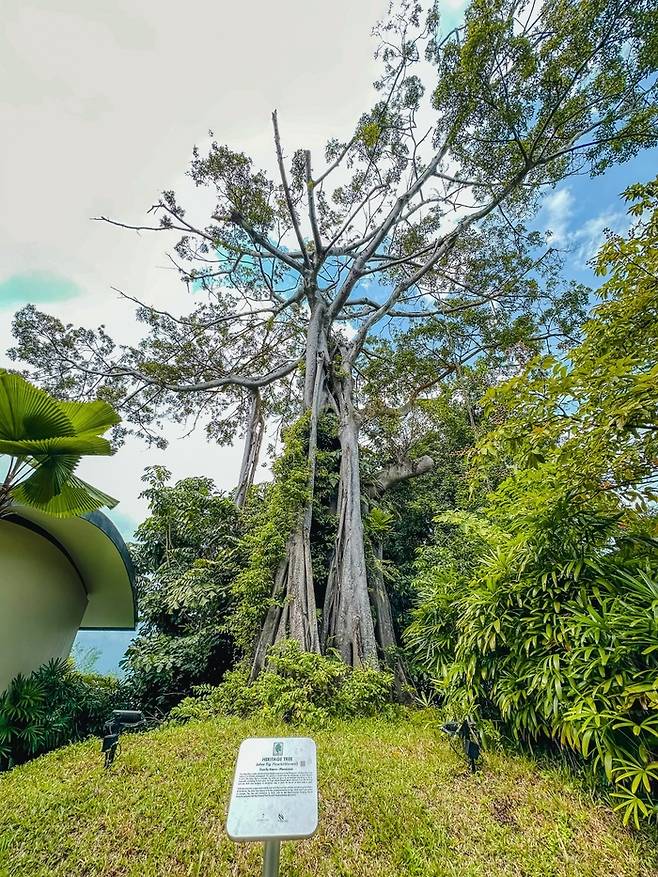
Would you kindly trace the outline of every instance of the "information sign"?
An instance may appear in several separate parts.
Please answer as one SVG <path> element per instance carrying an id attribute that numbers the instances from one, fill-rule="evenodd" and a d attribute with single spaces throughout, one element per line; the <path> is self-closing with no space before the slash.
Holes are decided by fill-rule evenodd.
<path id="1" fill-rule="evenodd" d="M 250 738 L 243 741 L 239 749 L 227 820 L 227 834 L 233 841 L 250 841 L 291 840 L 309 837 L 316 831 L 318 822 L 317 773 L 316 747 L 312 738 Z"/>

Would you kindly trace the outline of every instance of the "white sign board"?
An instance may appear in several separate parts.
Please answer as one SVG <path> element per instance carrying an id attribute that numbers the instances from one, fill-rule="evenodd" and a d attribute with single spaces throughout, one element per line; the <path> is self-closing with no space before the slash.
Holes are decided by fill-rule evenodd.
<path id="1" fill-rule="evenodd" d="M 311 738 L 250 738 L 243 741 L 239 749 L 226 826 L 228 836 L 235 841 L 293 840 L 309 837 L 316 831 L 318 821 L 317 774 L 316 746 Z"/>

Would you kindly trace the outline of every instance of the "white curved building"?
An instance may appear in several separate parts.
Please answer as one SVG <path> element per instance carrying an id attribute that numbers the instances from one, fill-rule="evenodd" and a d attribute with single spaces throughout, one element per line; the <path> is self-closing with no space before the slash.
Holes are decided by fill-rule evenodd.
<path id="1" fill-rule="evenodd" d="M 16 506 L 8 517 L 0 518 L 0 693 L 18 673 L 28 674 L 52 658 L 67 657 L 78 629 L 133 630 L 136 623 L 136 610 L 133 569 L 125 543 L 113 523 L 100 512 L 77 518 L 54 518 L 29 508 Z"/>

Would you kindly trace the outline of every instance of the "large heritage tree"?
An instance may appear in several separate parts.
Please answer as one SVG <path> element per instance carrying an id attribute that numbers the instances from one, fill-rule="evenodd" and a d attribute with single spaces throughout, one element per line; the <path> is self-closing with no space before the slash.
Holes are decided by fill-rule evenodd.
<path id="1" fill-rule="evenodd" d="M 274 594 L 256 651 L 256 671 L 270 643 L 291 636 L 312 652 L 333 646 L 352 665 L 378 662 L 377 630 L 385 629 L 372 612 L 365 551 L 359 437 L 374 402 L 361 375 L 379 359 L 387 372 L 386 344 L 398 352 L 406 344 L 413 354 L 390 386 L 380 381 L 381 405 L 405 417 L 446 378 L 486 351 L 505 350 L 512 364 L 529 347 L 564 334 L 580 291 L 559 286 L 552 251 L 524 226 L 539 206 L 541 192 L 573 173 L 597 174 L 656 142 L 656 11 L 650 0 L 472 0 L 463 25 L 442 36 L 438 11 L 404 0 L 377 29 L 381 70 L 374 101 L 348 138 L 330 138 L 321 161 L 307 150 L 285 151 L 276 112 L 272 114 L 274 179 L 255 167 L 247 156 L 214 142 L 205 150 L 195 149 L 189 176 L 213 199 L 210 216 L 193 216 L 174 193 L 167 190 L 151 209 L 153 224 L 107 223 L 178 236 L 172 261 L 195 295 L 193 308 L 180 315 L 138 303 L 146 334 L 136 347 L 117 346 L 104 332 L 73 328 L 27 307 L 15 319 L 16 357 L 27 360 L 43 382 L 75 397 L 99 395 L 115 403 L 134 431 L 158 441 L 157 424 L 163 418 L 204 420 L 212 438 L 225 443 L 242 429 L 246 447 L 236 495 L 241 504 L 253 475 L 268 418 L 306 418 L 307 487 L 273 580 Z M 310 541 L 319 421 L 327 410 L 337 417 L 340 464 L 333 551 L 326 581 L 315 581 Z M 429 456 L 419 461 L 412 446 L 386 470 L 371 474 L 374 494 L 433 465 Z"/>

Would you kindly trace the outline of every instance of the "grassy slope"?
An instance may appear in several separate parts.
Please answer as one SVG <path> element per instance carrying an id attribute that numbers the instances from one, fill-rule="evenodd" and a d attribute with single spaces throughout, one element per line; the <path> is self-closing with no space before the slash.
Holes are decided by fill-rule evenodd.
<path id="1" fill-rule="evenodd" d="M 399 875 L 474 877 L 548 877 L 554 875 L 629 877 L 658 874 L 657 846 L 622 828 L 618 819 L 550 772 L 541 772 L 528 760 L 489 754 L 484 772 L 472 777 L 420 714 L 406 722 L 356 721 L 313 734 L 318 745 L 321 801 L 320 828 L 314 839 L 283 845 L 281 876 L 381 877 Z M 0 778 L 0 873 L 28 877 L 44 875 L 141 875 L 259 875 L 260 851 L 258 844 L 236 846 L 226 838 L 223 826 L 237 748 L 243 736 L 296 733 L 264 721 L 226 720 L 165 728 L 150 734 L 126 738 L 121 755 L 110 773 L 102 771 L 97 740 L 59 750 Z"/>

